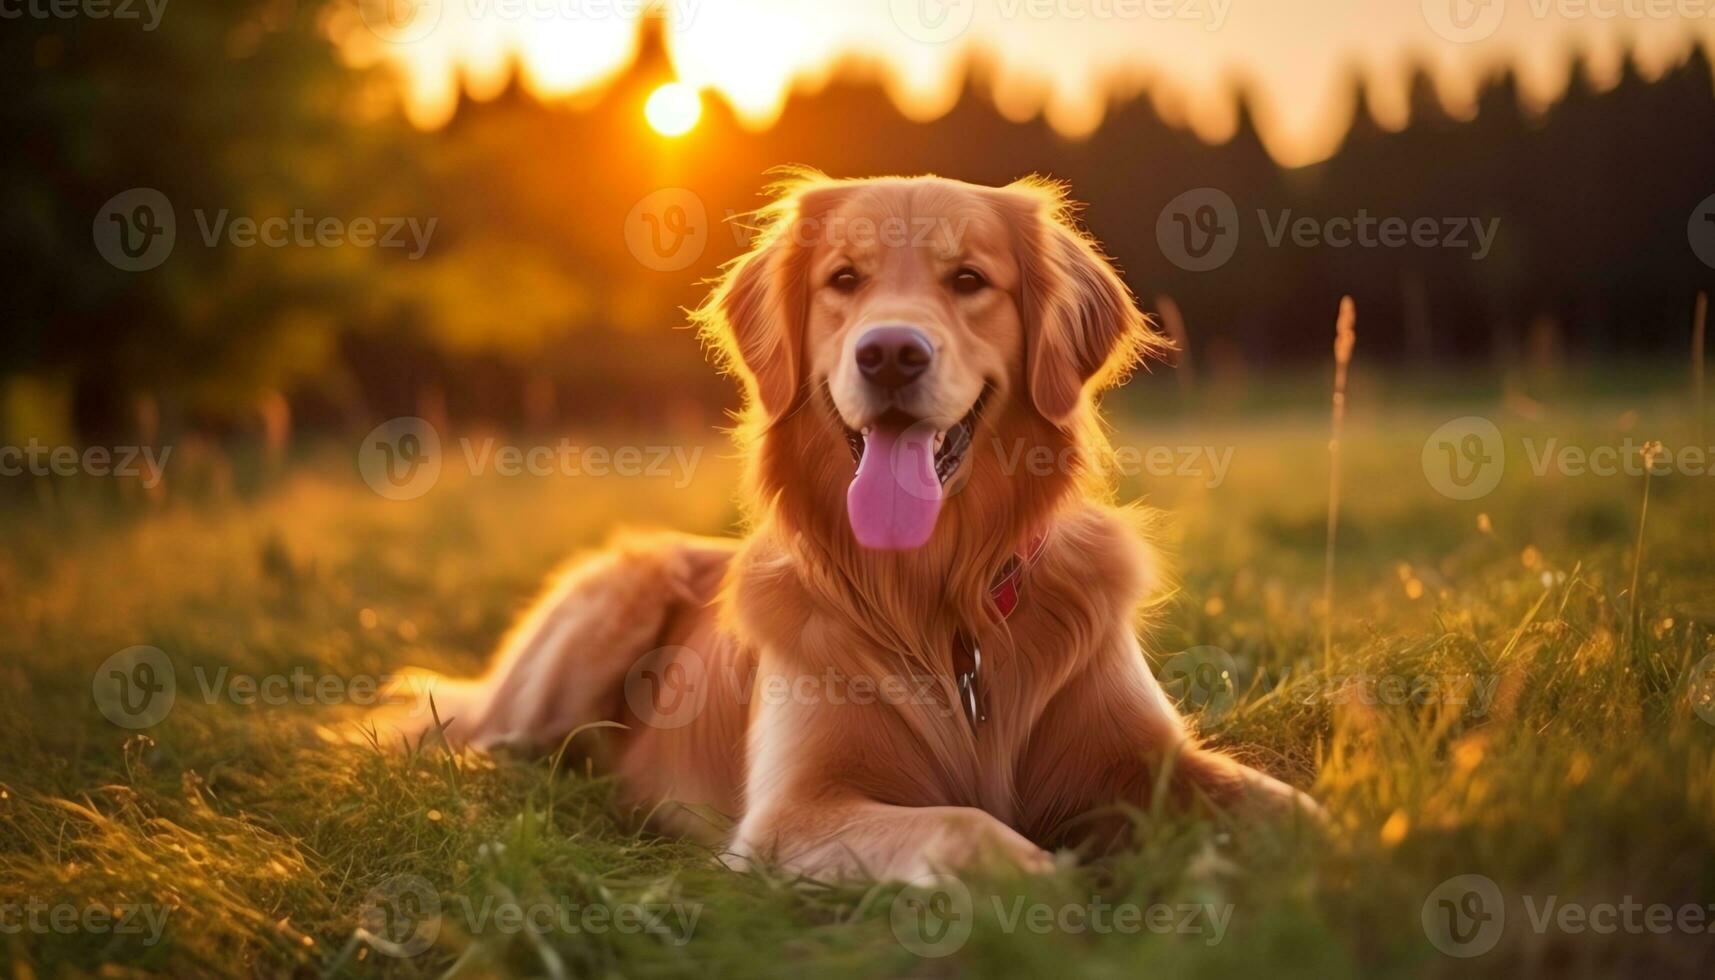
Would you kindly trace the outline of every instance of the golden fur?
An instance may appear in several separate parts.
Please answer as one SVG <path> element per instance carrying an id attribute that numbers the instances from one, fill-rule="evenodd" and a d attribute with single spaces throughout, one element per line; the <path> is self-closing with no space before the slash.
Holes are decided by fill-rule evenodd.
<path id="1" fill-rule="evenodd" d="M 576 727 L 607 719 L 627 725 L 612 750 L 628 798 L 660 810 L 665 827 L 725 838 L 732 854 L 811 874 L 907 877 L 993 858 L 1043 870 L 1048 849 L 1119 832 L 1112 804 L 1146 805 L 1160 786 L 1179 796 L 1288 812 L 1315 812 L 1303 794 L 1195 743 L 1149 670 L 1137 640 L 1138 615 L 1160 591 L 1160 574 L 1138 513 L 1113 507 L 1104 473 L 1108 449 L 1092 399 L 1162 343 L 1097 245 L 1077 229 L 1060 187 L 1034 179 L 995 189 L 929 177 L 841 181 L 802 172 L 780 186 L 752 249 L 729 267 L 694 319 L 747 396 L 737 437 L 748 461 L 744 539 L 632 538 L 574 569 L 536 606 L 482 679 L 432 687 L 450 738 L 477 746 L 553 747 Z M 844 431 L 861 428 L 874 400 L 849 367 L 856 332 L 879 322 L 913 324 L 935 340 L 935 369 L 912 388 L 916 415 L 945 429 L 983 398 L 977 430 L 927 545 L 908 551 L 867 551 L 847 527 L 844 494 L 855 469 Z M 973 728 L 954 698 L 953 636 L 962 630 L 982 647 L 989 719 Z M 1003 623 L 994 611 L 989 588 L 1007 561 L 1038 537 L 1046 543 L 1023 579 L 1021 605 Z M 862 285 L 846 291 L 824 285 L 843 269 Z M 1021 452 L 1054 465 L 1020 466 Z"/>

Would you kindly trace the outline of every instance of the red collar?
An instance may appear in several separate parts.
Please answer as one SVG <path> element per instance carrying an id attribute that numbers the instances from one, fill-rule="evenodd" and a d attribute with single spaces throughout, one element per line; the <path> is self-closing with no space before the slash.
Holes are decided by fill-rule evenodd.
<path id="1" fill-rule="evenodd" d="M 960 704 L 974 733 L 987 717 L 987 700 L 982 677 L 982 653 L 975 639 L 959 630 L 954 637 L 953 652 L 954 680 Z M 1024 549 L 1008 559 L 988 592 L 1001 621 L 1006 621 L 1017 608 L 1021 600 L 1021 585 L 1024 572 L 1035 564 L 1044 550 L 1047 536 L 1039 535 L 1031 538 Z"/>
<path id="2" fill-rule="evenodd" d="M 1036 535 L 1028 541 L 1024 550 L 1014 554 L 1008 561 L 991 587 L 989 595 L 1002 621 L 1008 620 L 1017 607 L 1021 599 L 1020 588 L 1023 573 L 1039 559 L 1046 542 L 1046 535 Z"/>

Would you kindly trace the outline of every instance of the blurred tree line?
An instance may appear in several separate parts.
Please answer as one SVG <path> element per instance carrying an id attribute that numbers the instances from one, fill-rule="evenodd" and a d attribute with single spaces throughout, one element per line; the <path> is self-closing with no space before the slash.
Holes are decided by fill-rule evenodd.
<path id="1" fill-rule="evenodd" d="M 1365 359 L 1415 365 L 1560 356 L 1675 355 L 1685 350 L 1691 295 L 1714 277 L 1688 244 L 1688 222 L 1715 185 L 1715 76 L 1700 46 L 1660 79 L 1644 80 L 1628 60 L 1618 84 L 1599 92 L 1576 57 L 1569 91 L 1543 115 L 1525 114 L 1510 74 L 1490 79 L 1472 119 L 1450 118 L 1424 71 L 1413 73 L 1410 125 L 1392 133 L 1373 121 L 1364 89 L 1354 82 L 1353 121 L 1339 153 L 1311 168 L 1280 169 L 1263 149 L 1242 91 L 1237 134 L 1215 147 L 1160 119 L 1144 92 L 1116 95 L 1103 126 L 1083 141 L 1061 138 L 1042 121 L 1010 122 L 992 107 L 989 66 L 973 62 L 954 110 L 928 123 L 902 117 L 864 66 L 852 64 L 821 91 L 795 93 L 774 128 L 749 133 L 711 92 L 698 127 L 674 140 L 648 130 L 642 104 L 672 73 L 659 31 L 646 25 L 633 68 L 571 104 L 543 105 L 515 81 L 486 102 L 464 95 L 446 128 L 423 133 L 405 123 L 391 76 L 347 66 L 330 40 L 352 16 L 351 0 L 270 0 L 254 5 L 171 5 L 154 32 L 115 20 L 22 19 L 0 34 L 7 94 L 0 111 L 14 149 L 3 158 L 8 325 L 0 345 L 0 425 L 91 439 L 156 428 L 230 433 L 279 423 L 347 428 L 402 413 L 541 427 L 625 417 L 698 420 L 733 395 L 706 367 L 680 312 L 746 240 L 734 217 L 757 206 L 770 167 L 801 162 L 840 176 L 930 171 L 991 183 L 1035 172 L 1066 178 L 1147 307 L 1168 296 L 1182 313 L 1198 370 L 1325 360 L 1336 298 L 1349 291 L 1361 303 Z M 1467 248 L 1270 248 L 1261 225 L 1290 209 L 1293 216 L 1499 219 L 1494 248 L 1478 262 Z M 408 248 L 208 246 L 202 227 L 223 211 L 228 215 L 434 220 L 420 259 Z M 1166 259 L 1156 237 L 1161 210 L 1183 191 L 1217 187 L 1234 200 L 1242 229 L 1234 258 L 1211 272 L 1187 272 Z M 177 245 L 159 267 L 127 273 L 102 258 L 91 237 L 104 201 L 136 186 L 161 190 L 176 213 Z M 684 268 L 654 269 L 626 245 L 625 226 L 639 200 L 663 188 L 685 188 L 705 209 L 708 245 Z"/>

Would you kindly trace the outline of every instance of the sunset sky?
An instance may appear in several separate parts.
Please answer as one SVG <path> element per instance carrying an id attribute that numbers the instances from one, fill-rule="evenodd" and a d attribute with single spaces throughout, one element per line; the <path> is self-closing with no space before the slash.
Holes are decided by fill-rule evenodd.
<path id="1" fill-rule="evenodd" d="M 1683 57 L 1691 38 L 1715 39 L 1715 0 L 665 0 L 669 45 L 681 81 L 724 93 L 750 126 L 768 126 L 793 85 L 816 86 L 842 56 L 868 59 L 879 67 L 897 104 L 912 117 L 931 117 L 949 108 L 966 57 L 983 50 L 1004 68 L 1000 108 L 1015 119 L 1044 113 L 1060 131 L 1078 135 L 1099 124 L 1106 93 L 1146 85 L 1164 115 L 1215 141 L 1229 135 L 1234 119 L 1230 90 L 1240 80 L 1254 89 L 1262 135 L 1277 160 L 1296 166 L 1330 154 L 1349 117 L 1351 78 L 1360 71 L 1372 81 L 1376 111 L 1386 125 L 1404 125 L 1406 66 L 1422 62 L 1437 76 L 1443 101 L 1454 114 L 1466 112 L 1478 81 L 1499 65 L 1516 66 L 1527 101 L 1541 105 L 1565 86 L 1569 51 L 1586 51 L 1600 83 L 1615 77 L 1624 47 L 1633 46 L 1644 74 L 1653 77 Z M 553 98 L 588 91 L 629 64 L 644 0 L 360 0 L 358 11 L 332 29 L 355 62 L 388 62 L 401 70 L 411 116 L 419 125 L 436 126 L 450 114 L 460 73 L 479 98 L 499 90 L 511 55 L 521 57 L 530 89 Z"/>

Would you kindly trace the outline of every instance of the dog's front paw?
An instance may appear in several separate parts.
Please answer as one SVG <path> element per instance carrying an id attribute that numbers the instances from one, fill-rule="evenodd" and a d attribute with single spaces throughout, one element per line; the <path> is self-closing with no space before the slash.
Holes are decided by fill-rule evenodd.
<path id="1" fill-rule="evenodd" d="M 1278 820 L 1295 820 L 1320 828 L 1328 824 L 1327 812 L 1307 794 L 1269 775 L 1247 767 L 1243 773 L 1242 794 L 1239 801 L 1240 810 L 1243 814 Z"/>
<path id="2" fill-rule="evenodd" d="M 1020 870 L 1028 874 L 1048 874 L 1056 868 L 1053 855 L 986 813 L 978 810 L 949 817 L 927 842 L 923 852 L 923 867 L 916 873 L 948 872 L 980 867 L 994 867 Z"/>

